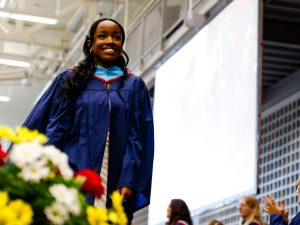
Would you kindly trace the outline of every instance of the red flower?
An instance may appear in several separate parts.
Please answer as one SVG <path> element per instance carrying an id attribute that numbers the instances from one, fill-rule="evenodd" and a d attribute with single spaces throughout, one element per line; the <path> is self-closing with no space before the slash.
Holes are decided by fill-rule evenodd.
<path id="1" fill-rule="evenodd" d="M 86 179 L 82 187 L 83 190 L 87 192 L 89 192 L 93 194 L 98 198 L 100 198 L 104 193 L 104 187 L 103 187 L 101 178 L 99 174 L 89 169 L 85 169 L 75 173 L 74 177 L 81 176 L 85 177 Z"/>
<path id="2" fill-rule="evenodd" d="M 8 155 L 8 153 L 2 149 L 1 143 L 0 145 L 0 166 L 4 165 L 7 157 Z"/>

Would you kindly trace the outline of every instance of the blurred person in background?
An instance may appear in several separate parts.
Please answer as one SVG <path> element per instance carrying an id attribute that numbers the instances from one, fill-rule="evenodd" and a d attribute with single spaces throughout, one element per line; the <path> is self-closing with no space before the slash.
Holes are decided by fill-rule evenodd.
<path id="1" fill-rule="evenodd" d="M 168 208 L 167 209 L 167 216 L 169 220 L 168 221 L 166 224 L 167 225 L 193 225 L 192 218 L 191 220 L 190 212 L 187 205 L 183 200 L 179 199 L 172 199 Z"/>
<path id="2" fill-rule="evenodd" d="M 262 225 L 264 224 L 262 218 L 259 205 L 259 202 L 257 198 L 253 196 L 243 196 L 240 200 L 238 207 L 240 218 L 239 225 Z"/>

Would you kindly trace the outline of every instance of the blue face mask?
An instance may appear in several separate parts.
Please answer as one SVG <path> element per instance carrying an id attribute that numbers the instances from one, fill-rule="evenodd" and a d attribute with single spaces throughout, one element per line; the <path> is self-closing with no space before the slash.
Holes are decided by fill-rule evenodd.
<path id="1" fill-rule="evenodd" d="M 124 73 L 124 72 L 120 67 L 114 66 L 107 68 L 107 69 L 100 66 L 96 66 L 96 71 L 94 72 L 94 76 L 98 77 L 106 81 L 109 81 L 117 78 L 123 75 Z"/>

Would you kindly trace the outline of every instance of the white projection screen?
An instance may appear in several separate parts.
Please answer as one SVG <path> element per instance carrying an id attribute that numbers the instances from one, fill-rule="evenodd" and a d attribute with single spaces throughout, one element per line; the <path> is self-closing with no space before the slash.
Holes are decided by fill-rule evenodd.
<path id="1" fill-rule="evenodd" d="M 208 24 L 203 28 L 187 43 L 164 63 L 157 71 L 155 81 L 154 113 L 155 129 L 155 154 L 151 200 L 148 225 L 161 224 L 167 220 L 166 211 L 171 199 L 180 198 L 186 201 L 191 211 L 242 193 L 255 193 L 256 187 L 256 165 L 258 141 L 258 22 L 258 0 L 234 0 Z"/>

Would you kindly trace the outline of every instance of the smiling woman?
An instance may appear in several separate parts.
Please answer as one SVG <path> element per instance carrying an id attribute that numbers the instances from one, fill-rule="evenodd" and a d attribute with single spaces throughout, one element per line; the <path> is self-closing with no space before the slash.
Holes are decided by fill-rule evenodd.
<path id="1" fill-rule="evenodd" d="M 118 59 L 121 54 L 123 42 L 122 37 L 123 36 L 119 27 L 117 24 L 109 20 L 105 21 L 104 21 L 97 26 L 94 36 L 94 43 L 89 43 L 89 45 L 93 44 L 90 49 L 94 54 L 97 65 L 101 66 L 106 68 L 112 66 L 117 59 Z"/>
<path id="2" fill-rule="evenodd" d="M 37 129 L 49 137 L 48 143 L 53 145 L 65 152 L 74 171 L 78 171 L 88 168 L 93 170 L 102 175 L 106 188 L 106 196 L 102 199 L 95 199 L 91 196 L 87 196 L 89 203 L 111 207 L 112 203 L 109 197 L 112 192 L 117 189 L 121 193 L 125 210 L 130 224 L 133 217 L 133 212 L 148 205 L 150 200 L 154 144 L 154 134 L 152 112 L 148 91 L 146 86 L 142 79 L 130 73 L 127 67 L 129 58 L 122 47 L 125 40 L 125 34 L 122 26 L 112 19 L 102 18 L 93 23 L 83 45 L 83 52 L 86 58 L 74 68 L 64 71 L 59 75 L 38 102 L 26 120 L 24 125 L 32 129 Z"/>

